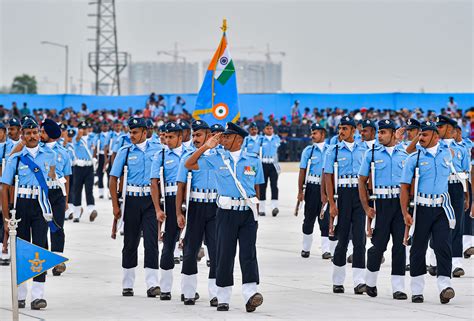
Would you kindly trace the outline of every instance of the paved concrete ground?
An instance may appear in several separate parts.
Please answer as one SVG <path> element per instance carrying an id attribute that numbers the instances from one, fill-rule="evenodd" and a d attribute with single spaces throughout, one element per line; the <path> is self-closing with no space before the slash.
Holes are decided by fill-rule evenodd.
<path id="1" fill-rule="evenodd" d="M 198 290 L 202 298 L 192 307 L 185 306 L 179 301 L 180 265 L 175 268 L 174 278 L 173 301 L 162 302 L 146 297 L 143 269 L 138 270 L 134 297 L 121 297 L 121 239 L 113 241 L 110 237 L 112 217 L 110 201 L 98 200 L 99 217 L 93 224 L 84 219 L 80 224 L 66 223 L 67 242 L 65 256 L 69 258 L 66 272 L 60 277 L 48 276 L 46 292 L 49 307 L 43 311 L 22 310 L 21 320 L 117 320 L 232 319 L 236 320 L 249 319 L 363 320 L 401 319 L 433 320 L 474 319 L 474 260 L 464 260 L 466 276 L 452 281 L 457 295 L 449 305 L 440 305 L 434 277 L 426 276 L 425 304 L 414 304 L 409 301 L 395 301 L 391 298 L 390 279 L 390 256 L 385 254 L 387 261 L 382 267 L 379 280 L 379 297 L 373 298 L 352 295 L 352 278 L 349 270 L 346 282 L 346 295 L 332 295 L 331 272 L 331 262 L 321 260 L 318 239 L 316 238 L 311 257 L 307 259 L 300 258 L 302 217 L 294 218 L 293 213 L 295 203 L 297 174 L 293 172 L 282 173 L 280 182 L 281 212 L 277 218 L 269 216 L 260 219 L 257 245 L 261 280 L 260 290 L 264 297 L 264 304 L 253 314 L 246 314 L 240 291 L 240 269 L 236 264 L 235 283 L 230 312 L 218 312 L 208 304 L 206 275 L 208 270 L 203 259 L 199 266 Z M 10 320 L 10 297 L 9 268 L 0 267 L 0 320 Z"/>

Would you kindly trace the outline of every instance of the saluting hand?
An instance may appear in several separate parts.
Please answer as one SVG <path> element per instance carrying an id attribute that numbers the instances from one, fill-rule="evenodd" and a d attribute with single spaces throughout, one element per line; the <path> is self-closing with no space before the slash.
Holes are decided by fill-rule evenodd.
<path id="1" fill-rule="evenodd" d="M 403 135 L 405 134 L 406 129 L 403 127 L 401 127 L 395 131 L 395 137 L 397 141 L 401 141 L 403 139 Z"/>
<path id="2" fill-rule="evenodd" d="M 211 149 L 217 147 L 219 144 L 222 133 L 219 133 L 209 139 L 205 144 L 205 146 L 209 149 Z"/>

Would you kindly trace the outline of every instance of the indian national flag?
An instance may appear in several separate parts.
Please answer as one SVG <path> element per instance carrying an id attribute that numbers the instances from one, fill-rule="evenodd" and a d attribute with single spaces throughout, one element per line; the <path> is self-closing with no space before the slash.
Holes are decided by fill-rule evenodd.
<path id="1" fill-rule="evenodd" d="M 223 36 L 220 45 L 217 51 L 216 51 L 208 69 L 215 70 L 214 75 L 214 79 L 218 80 L 223 86 L 231 76 L 235 74 L 235 70 L 234 66 L 227 43 L 227 37 Z"/>

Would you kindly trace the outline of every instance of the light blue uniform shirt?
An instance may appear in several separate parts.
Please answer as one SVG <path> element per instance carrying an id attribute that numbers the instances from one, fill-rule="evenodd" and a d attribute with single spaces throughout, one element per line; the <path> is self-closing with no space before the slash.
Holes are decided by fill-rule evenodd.
<path id="1" fill-rule="evenodd" d="M 440 145 L 444 148 L 449 148 L 454 151 L 453 162 L 454 168 L 458 173 L 461 172 L 468 172 L 470 167 L 470 153 L 468 156 L 467 151 L 467 149 L 462 145 L 454 141 L 448 146 L 448 145 L 444 140 L 440 140 Z"/>
<path id="2" fill-rule="evenodd" d="M 324 160 L 328 147 L 325 143 L 322 151 L 314 144 L 309 146 L 308 146 L 303 150 L 300 163 L 300 169 L 307 169 L 308 161 L 311 158 L 311 163 L 309 171 L 309 174 L 315 176 L 322 176 L 323 164 Z"/>
<path id="3" fill-rule="evenodd" d="M 199 169 L 200 170 L 192 170 L 191 190 L 216 190 L 217 188 L 216 176 L 215 171 Z M 193 152 L 187 152 L 181 159 L 179 166 L 177 177 L 177 182 L 187 183 L 187 175 L 189 171 L 184 165 L 186 161 L 190 156 Z M 211 149 L 207 155 L 209 155 L 217 153 L 216 149 Z"/>
<path id="4" fill-rule="evenodd" d="M 48 175 L 51 166 L 56 166 L 56 162 L 57 156 L 55 152 L 49 148 L 45 148 L 40 146 L 36 157 L 34 158 L 29 154 L 26 148 L 24 148 L 19 152 L 12 155 L 7 161 L 6 166 L 1 181 L 3 184 L 14 185 L 14 178 L 16 174 L 17 164 L 18 162 L 18 169 L 19 185 L 26 187 L 41 187 L 34 174 L 27 165 L 18 160 L 21 155 L 27 155 L 40 169 L 43 174 L 46 181 L 49 180 Z"/>
<path id="5" fill-rule="evenodd" d="M 117 137 L 114 144 L 112 149 L 114 153 L 117 153 L 119 149 L 123 147 L 131 144 L 131 141 L 128 133 L 122 133 L 121 135 Z"/>
<path id="6" fill-rule="evenodd" d="M 80 140 L 76 142 L 76 137 L 74 137 L 72 141 L 74 146 L 75 154 L 76 159 L 90 161 L 92 161 L 94 142 L 94 137 L 90 135 L 86 136 L 82 136 Z"/>
<path id="7" fill-rule="evenodd" d="M 56 163 L 55 172 L 57 176 L 57 178 L 61 178 L 63 177 L 72 175 L 72 163 L 68 150 L 62 146 L 57 142 L 56 141 L 52 148 L 48 147 L 45 143 L 41 143 L 42 148 L 49 148 L 55 152 L 57 156 Z"/>
<path id="8" fill-rule="evenodd" d="M 268 139 L 267 136 L 263 135 L 258 138 L 257 147 L 257 154 L 261 153 L 260 152 L 260 146 L 262 150 L 262 157 L 265 158 L 272 158 L 276 156 L 278 151 L 278 147 L 280 146 L 280 137 L 276 135 L 272 135 L 271 139 Z"/>
<path id="9" fill-rule="evenodd" d="M 381 145 L 376 145 L 374 152 L 375 172 L 375 185 L 377 188 L 382 187 L 400 187 L 400 181 L 404 164 L 408 155 L 402 145 L 398 144 L 393 149 L 392 155 L 388 152 L 385 146 Z M 359 171 L 359 175 L 369 177 L 370 175 L 372 155 L 372 150 L 367 150 L 362 160 L 361 166 Z"/>
<path id="10" fill-rule="evenodd" d="M 160 168 L 163 163 L 163 153 L 164 155 L 164 168 L 165 184 L 175 184 L 177 179 L 178 172 L 179 166 L 181 159 L 187 152 L 184 146 L 182 146 L 183 150 L 180 156 L 174 151 L 168 148 L 162 150 L 155 153 L 152 164 L 151 169 L 151 178 L 156 178 L 160 179 Z"/>
<path id="11" fill-rule="evenodd" d="M 353 150 L 352 151 L 346 146 L 345 142 L 340 142 L 337 144 L 338 148 L 338 155 L 337 159 L 338 163 L 338 176 L 346 176 L 357 177 L 361 164 L 362 159 L 366 150 L 366 149 L 360 146 L 356 142 L 353 146 Z M 326 158 L 324 166 L 324 172 L 330 174 L 334 174 L 334 163 L 336 160 L 336 147 L 327 149 Z"/>
<path id="12" fill-rule="evenodd" d="M 338 135 L 336 135 L 332 137 L 329 142 L 330 145 L 334 145 L 338 143 Z"/>
<path id="13" fill-rule="evenodd" d="M 211 170 L 215 171 L 217 178 L 217 191 L 218 195 L 236 198 L 242 198 L 242 196 L 238 190 L 228 168 L 225 164 L 221 155 L 223 155 L 225 159 L 230 161 L 230 166 L 234 171 L 238 180 L 240 181 L 249 198 L 256 196 L 255 185 L 264 183 L 263 169 L 261 161 L 257 155 L 253 153 L 247 153 L 242 150 L 236 165 L 229 151 L 224 150 L 205 156 L 201 156 L 198 161 L 199 170 Z"/>
<path id="14" fill-rule="evenodd" d="M 73 163 L 76 158 L 75 155 L 74 145 L 71 141 L 70 143 L 67 143 L 65 147 L 68 152 L 71 161 L 71 165 Z"/>
<path id="15" fill-rule="evenodd" d="M 243 146 L 242 147 L 246 152 L 250 152 L 254 153 L 259 154 L 259 145 L 258 143 L 261 136 L 258 135 L 252 136 L 249 135 L 244 138 Z"/>
<path id="16" fill-rule="evenodd" d="M 105 147 L 110 145 L 109 144 L 111 139 L 111 132 L 102 132 L 97 135 L 97 141 L 101 142 L 100 143 L 99 147 L 100 151 L 104 151 Z"/>
<path id="17" fill-rule="evenodd" d="M 451 172 L 449 164 L 452 162 L 452 156 L 450 150 L 439 145 L 435 157 L 424 148 L 420 146 L 419 151 L 420 155 L 418 164 L 420 176 L 418 187 L 418 193 L 431 194 L 439 195 L 448 192 L 448 178 Z M 402 172 L 401 183 L 407 184 L 411 184 L 414 177 L 418 151 L 409 155 Z"/>
<path id="18" fill-rule="evenodd" d="M 124 168 L 127 155 L 127 150 L 129 150 L 128 154 L 127 163 L 128 167 L 127 182 L 128 185 L 145 186 L 149 186 L 151 183 L 151 177 L 150 177 L 153 159 L 155 154 L 160 150 L 158 145 L 147 142 L 145 146 L 145 151 L 140 150 L 136 145 L 125 146 L 120 149 L 117 154 L 110 173 L 111 176 L 120 177 L 123 175 L 123 168 Z"/>

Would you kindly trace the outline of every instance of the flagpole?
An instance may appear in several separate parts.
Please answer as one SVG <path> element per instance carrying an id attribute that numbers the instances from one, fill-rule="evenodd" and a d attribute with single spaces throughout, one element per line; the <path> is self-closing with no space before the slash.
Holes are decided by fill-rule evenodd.
<path id="1" fill-rule="evenodd" d="M 16 219 L 16 199 L 17 195 L 15 193 L 14 206 L 10 211 L 11 217 L 8 221 L 7 219 L 9 231 L 10 244 L 11 272 L 12 308 L 12 317 L 13 321 L 19 321 L 18 297 L 17 274 L 17 269 L 16 246 L 16 241 L 18 222 L 22 219 Z M 18 186 L 18 174 L 15 177 L 15 191 L 16 193 Z"/>
<path id="2" fill-rule="evenodd" d="M 211 108 L 215 107 L 214 106 L 214 98 L 215 94 L 214 93 L 214 89 L 215 73 L 217 65 L 217 61 L 216 60 L 216 65 L 214 66 L 213 71 L 211 82 L 211 91 L 212 89 L 211 98 Z M 227 20 L 225 19 L 223 19 L 223 23 L 221 29 L 223 32 L 223 36 L 224 38 L 227 28 Z M 219 58 L 222 53 L 222 38 L 218 49 L 217 59 L 219 59 Z"/>

